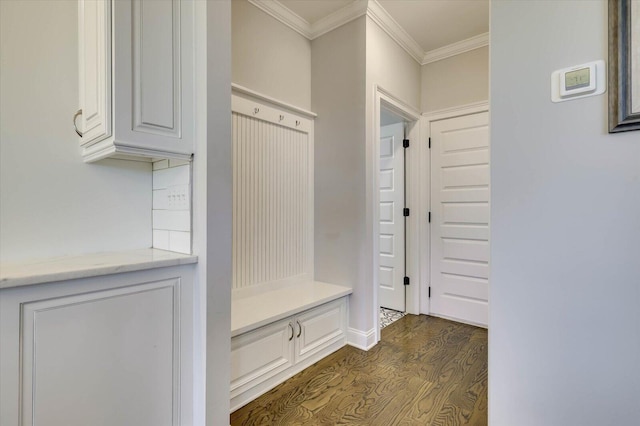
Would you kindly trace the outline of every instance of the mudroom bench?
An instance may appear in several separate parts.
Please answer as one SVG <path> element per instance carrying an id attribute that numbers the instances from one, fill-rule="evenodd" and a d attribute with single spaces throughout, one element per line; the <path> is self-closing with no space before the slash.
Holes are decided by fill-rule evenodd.
<path id="1" fill-rule="evenodd" d="M 258 288 L 235 290 L 232 301 L 231 329 L 231 411 L 236 410 L 302 370 L 345 345 L 346 341 L 348 298 L 353 289 L 337 285 L 314 281 L 305 281 Z"/>

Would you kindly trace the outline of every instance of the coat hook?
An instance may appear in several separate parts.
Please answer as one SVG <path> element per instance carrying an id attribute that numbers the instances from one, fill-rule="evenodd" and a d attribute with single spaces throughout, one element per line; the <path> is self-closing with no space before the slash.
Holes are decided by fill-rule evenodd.
<path id="1" fill-rule="evenodd" d="M 260 109 L 256 107 L 255 109 L 254 107 L 254 115 L 259 113 Z"/>

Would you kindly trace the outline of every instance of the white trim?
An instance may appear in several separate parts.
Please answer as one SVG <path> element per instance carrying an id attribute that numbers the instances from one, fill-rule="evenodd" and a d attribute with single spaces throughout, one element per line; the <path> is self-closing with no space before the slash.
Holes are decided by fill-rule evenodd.
<path id="1" fill-rule="evenodd" d="M 247 95 L 259 101 L 263 101 L 273 105 L 274 106 L 288 110 L 291 112 L 299 114 L 311 119 L 317 118 L 317 114 L 312 112 L 295 106 L 281 101 L 274 98 L 257 92 L 247 88 L 234 83 L 232 83 L 232 94 L 240 94 Z"/>
<path id="2" fill-rule="evenodd" d="M 420 46 L 391 16 L 378 2 L 377 0 L 370 0 L 368 6 L 367 15 L 401 47 L 420 65 L 424 57 L 424 51 Z"/>
<path id="3" fill-rule="evenodd" d="M 489 33 L 487 32 L 449 45 L 426 52 L 421 59 L 421 65 L 424 65 L 460 54 L 489 45 Z"/>
<path id="4" fill-rule="evenodd" d="M 423 118 L 430 122 L 456 117 L 473 114 L 481 112 L 485 112 L 489 110 L 489 105 L 488 101 L 482 101 L 478 102 L 429 112 L 422 113 Z"/>
<path id="5" fill-rule="evenodd" d="M 417 121 L 421 118 L 421 114 L 418 110 L 396 97 L 388 91 L 383 88 L 379 86 L 376 86 L 376 92 L 380 95 L 380 99 L 384 100 L 387 108 L 393 110 L 393 112 L 407 120 L 412 121 Z"/>
<path id="6" fill-rule="evenodd" d="M 420 275 L 420 259 L 422 247 L 419 237 L 423 225 L 420 219 L 419 207 L 421 203 L 422 184 L 420 176 L 420 160 L 422 151 L 424 147 L 421 142 L 421 117 L 419 112 L 376 84 L 374 98 L 372 140 L 371 151 L 367 156 L 367 161 L 370 171 L 366 176 L 370 183 L 367 187 L 367 204 L 371 210 L 372 219 L 369 230 L 372 236 L 371 266 L 372 264 L 373 305 L 376 340 L 380 340 L 378 282 L 379 260 L 379 204 L 380 192 L 379 173 L 375 172 L 379 169 L 380 113 L 382 106 L 391 110 L 408 122 L 408 138 L 413 141 L 411 145 L 411 155 L 407 156 L 406 168 L 407 196 L 405 202 L 407 206 L 417 213 L 409 216 L 407 223 L 408 228 L 406 246 L 407 274 L 415 285 L 410 285 L 406 290 L 406 297 L 405 312 L 412 314 L 420 314 L 420 287 L 419 283 L 423 282 Z"/>
<path id="7" fill-rule="evenodd" d="M 349 327 L 347 331 L 347 344 L 354 347 L 362 350 L 367 351 L 377 344 L 376 335 L 376 329 L 374 328 L 367 331 L 366 332 Z"/>
<path id="8" fill-rule="evenodd" d="M 489 45 L 489 33 L 485 33 L 426 52 L 422 48 L 408 32 L 375 0 L 355 0 L 349 4 L 312 24 L 307 21 L 277 0 L 247 0 L 253 5 L 309 40 L 313 40 L 364 15 L 368 16 L 419 64 L 424 65 Z"/>
<path id="9" fill-rule="evenodd" d="M 420 121 L 420 128 L 421 134 L 418 164 L 419 164 L 418 176 L 420 184 L 419 193 L 419 200 L 417 213 L 419 217 L 425 218 L 430 210 L 431 164 L 430 159 L 431 151 L 428 144 L 430 132 L 430 123 L 424 115 Z M 419 304 L 419 313 L 428 315 L 430 311 L 429 286 L 430 288 L 430 273 L 431 246 L 430 242 L 431 234 L 430 223 L 427 221 L 421 221 L 418 231 L 419 257 L 417 266 L 419 271 L 420 277 L 424 277 L 418 285 L 420 287 Z"/>
<path id="10" fill-rule="evenodd" d="M 292 29 L 308 39 L 312 39 L 312 32 L 311 25 L 304 19 L 276 0 L 247 0 L 253 5 Z"/>
<path id="11" fill-rule="evenodd" d="M 158 159 L 174 159 L 184 161 L 191 161 L 193 154 L 179 153 L 155 149 L 144 148 L 119 144 L 114 144 L 112 140 L 103 140 L 90 146 L 82 148 L 82 153 L 83 161 L 87 163 L 95 162 L 107 158 L 133 160 L 131 161 L 152 162 Z"/>
<path id="12" fill-rule="evenodd" d="M 292 113 L 285 109 L 272 106 L 273 104 L 264 102 L 252 97 L 244 97 L 237 94 L 232 94 L 232 111 L 248 117 L 250 117 L 308 134 L 311 133 L 313 119 L 297 114 Z"/>
<path id="13" fill-rule="evenodd" d="M 311 34 L 310 41 L 325 34 L 360 17 L 365 15 L 367 12 L 367 0 L 354 0 L 353 2 L 331 14 L 319 20 L 311 25 Z"/>
<path id="14" fill-rule="evenodd" d="M 428 315 L 435 317 L 441 318 L 459 323 L 470 325 L 481 328 L 488 329 L 488 324 L 483 324 L 465 320 L 460 318 L 447 316 L 445 315 L 429 313 Z"/>

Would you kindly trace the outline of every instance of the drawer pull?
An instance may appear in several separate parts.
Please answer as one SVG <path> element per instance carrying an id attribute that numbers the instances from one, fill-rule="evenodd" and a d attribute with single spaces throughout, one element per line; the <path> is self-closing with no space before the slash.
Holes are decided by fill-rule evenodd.
<path id="1" fill-rule="evenodd" d="M 291 323 L 288 324 L 288 325 L 291 330 L 291 334 L 288 340 L 291 341 L 293 339 L 294 335 L 294 329 Z"/>
<path id="2" fill-rule="evenodd" d="M 298 331 L 299 329 L 297 336 L 295 337 L 299 338 L 301 336 L 302 330 L 301 325 L 299 321 L 296 321 L 296 322 L 298 326 Z"/>

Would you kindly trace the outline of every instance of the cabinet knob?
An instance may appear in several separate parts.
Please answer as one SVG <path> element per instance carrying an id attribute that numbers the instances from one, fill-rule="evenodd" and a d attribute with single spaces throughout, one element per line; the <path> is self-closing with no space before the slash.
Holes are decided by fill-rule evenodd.
<path id="1" fill-rule="evenodd" d="M 298 331 L 299 329 L 297 336 L 295 337 L 299 338 L 301 336 L 302 330 L 301 325 L 299 321 L 296 321 L 296 322 L 298 326 Z"/>
<path id="2" fill-rule="evenodd" d="M 73 119 L 73 123 L 75 131 L 78 135 L 78 136 L 83 137 L 83 133 L 79 131 L 76 123 L 77 119 L 78 116 L 82 115 L 82 109 L 80 109 L 74 114 Z"/>

